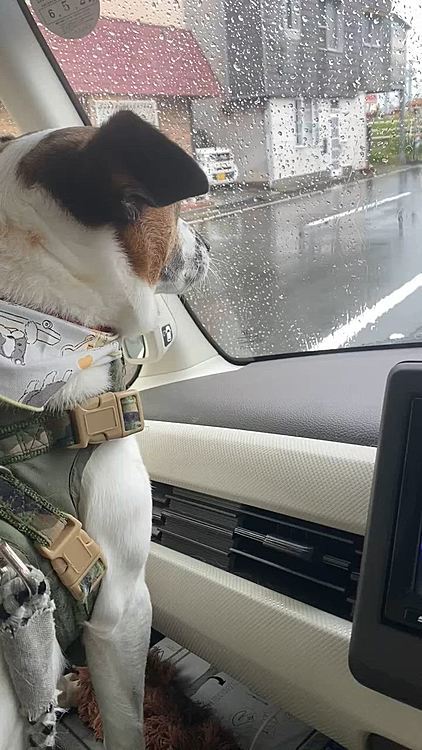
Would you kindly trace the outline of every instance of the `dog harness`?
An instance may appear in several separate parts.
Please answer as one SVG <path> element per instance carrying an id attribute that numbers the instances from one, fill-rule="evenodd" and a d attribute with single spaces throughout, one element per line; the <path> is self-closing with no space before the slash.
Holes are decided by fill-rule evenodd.
<path id="1" fill-rule="evenodd" d="M 56 726 L 56 688 L 51 656 L 55 635 L 63 652 L 77 639 L 84 621 L 90 617 L 98 588 L 106 571 L 106 562 L 98 545 L 86 532 L 78 518 L 78 506 L 83 470 L 97 445 L 107 440 L 134 434 L 143 429 L 143 414 L 137 391 L 125 391 L 123 359 L 119 339 L 111 334 L 95 331 L 18 306 L 0 302 L 0 540 L 7 567 L 0 568 L 0 643 L 13 685 L 26 721 L 26 746 L 42 749 L 55 746 Z M 109 366 L 112 390 L 92 398 L 71 410 L 55 414 L 44 409 L 74 373 L 96 366 Z"/>
<path id="2" fill-rule="evenodd" d="M 24 341 L 17 351 L 0 344 L 0 401 L 4 402 L 0 412 L 0 540 L 5 541 L 28 563 L 43 572 L 48 579 L 56 606 L 55 619 L 58 642 L 64 651 L 77 638 L 82 624 L 91 614 L 97 589 L 106 570 L 106 562 L 97 543 L 84 530 L 78 518 L 79 496 L 83 471 L 96 446 L 104 441 L 137 433 L 144 428 L 139 394 L 135 391 L 124 391 L 124 368 L 118 339 L 114 336 L 95 331 L 17 306 L 0 302 L 0 332 L 6 328 L 14 341 Z M 113 390 L 90 399 L 70 411 L 54 414 L 42 409 L 75 371 L 109 363 Z"/>

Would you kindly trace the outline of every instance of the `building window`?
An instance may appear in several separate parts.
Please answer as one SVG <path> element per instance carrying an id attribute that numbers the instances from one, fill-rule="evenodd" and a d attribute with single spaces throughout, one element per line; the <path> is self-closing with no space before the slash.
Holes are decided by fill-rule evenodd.
<path id="1" fill-rule="evenodd" d="M 325 31 L 325 45 L 327 49 L 339 51 L 343 50 L 343 10 L 341 0 L 322 0 L 322 21 L 319 26 Z"/>
<path id="2" fill-rule="evenodd" d="M 382 17 L 369 13 L 364 15 L 363 24 L 363 41 L 365 45 L 376 48 L 381 47 L 382 41 Z"/>
<path id="3" fill-rule="evenodd" d="M 285 24 L 287 29 L 298 30 L 301 26 L 301 0 L 285 0 Z"/>
<path id="4" fill-rule="evenodd" d="M 296 141 L 298 146 L 315 146 L 319 141 L 319 111 L 318 102 L 312 100 L 296 99 Z"/>

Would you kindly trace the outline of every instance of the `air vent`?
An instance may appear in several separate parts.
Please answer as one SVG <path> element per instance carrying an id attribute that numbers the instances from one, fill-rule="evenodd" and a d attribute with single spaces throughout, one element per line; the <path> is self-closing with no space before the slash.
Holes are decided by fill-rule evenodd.
<path id="1" fill-rule="evenodd" d="M 232 573 L 346 619 L 352 620 L 362 552 L 363 537 L 248 506 L 153 482 L 153 541 L 228 571 Z"/>

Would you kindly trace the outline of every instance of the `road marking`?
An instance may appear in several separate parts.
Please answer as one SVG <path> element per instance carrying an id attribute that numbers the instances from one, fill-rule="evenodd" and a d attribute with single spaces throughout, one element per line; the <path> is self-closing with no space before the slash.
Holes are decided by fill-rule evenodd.
<path id="1" fill-rule="evenodd" d="M 315 195 L 321 195 L 330 190 L 341 188 L 362 182 L 382 179 L 389 176 L 416 169 L 418 167 L 411 166 L 376 175 L 369 175 L 346 183 L 342 182 L 329 186 L 323 190 L 319 189 L 315 191 L 308 191 L 294 195 L 284 197 L 263 203 L 259 203 L 225 212 L 221 212 L 216 211 L 205 217 L 192 220 L 185 217 L 186 222 L 193 225 L 204 223 L 208 221 L 212 221 L 216 219 L 228 217 L 259 208 L 266 208 L 272 205 L 276 205 L 282 203 L 289 202 Z M 381 205 L 380 201 L 375 205 Z"/>
<path id="2" fill-rule="evenodd" d="M 314 345 L 309 347 L 310 351 L 318 351 L 332 349 L 337 349 L 342 347 L 370 324 L 374 324 L 378 319 L 398 305 L 416 291 L 422 287 L 422 273 L 417 275 L 385 297 L 380 300 L 373 306 L 365 310 Z"/>
<path id="3" fill-rule="evenodd" d="M 334 214 L 308 223 L 306 227 L 312 227 L 326 224 L 334 220 L 342 218 L 353 214 L 358 213 L 372 209 L 388 203 L 393 202 L 411 195 L 411 192 L 407 191 L 393 196 L 360 206 L 358 206 L 352 209 Z"/>
<path id="4" fill-rule="evenodd" d="M 266 208 L 270 206 L 295 200 L 306 197 L 323 194 L 326 191 L 320 190 L 304 193 L 291 196 L 287 196 L 264 203 L 258 203 L 248 206 L 221 213 L 217 212 L 206 217 L 193 220 L 185 219 L 190 225 L 204 223 L 216 219 L 228 217 L 241 213 L 242 213 L 260 208 Z"/>

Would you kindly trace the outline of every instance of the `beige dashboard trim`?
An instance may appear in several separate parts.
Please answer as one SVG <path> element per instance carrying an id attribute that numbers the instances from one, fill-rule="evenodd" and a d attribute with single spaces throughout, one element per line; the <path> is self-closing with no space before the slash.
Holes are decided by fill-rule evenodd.
<path id="1" fill-rule="evenodd" d="M 366 735 L 372 732 L 383 735 L 413 750 L 422 750 L 422 713 L 362 687 L 353 678 L 348 667 L 348 654 L 351 624 L 346 621 L 169 549 L 153 544 L 148 567 L 148 579 L 153 601 L 155 624 L 159 630 L 240 679 L 254 690 L 335 739 L 350 750 L 364 750 Z M 270 434 L 212 427 L 148 421 L 140 442 L 141 451 L 152 479 L 260 507 L 337 528 L 364 534 L 376 450 L 372 448 Z"/>
<path id="2" fill-rule="evenodd" d="M 272 434 L 206 426 L 153 421 L 146 421 L 144 432 L 139 437 L 140 448 L 147 468 L 153 479 L 231 500 L 254 505 L 284 514 L 352 532 L 363 534 L 365 529 L 376 448 Z"/>
<path id="3" fill-rule="evenodd" d="M 348 651 L 351 626 L 348 622 L 169 549 L 153 544 L 148 567 L 148 582 L 152 596 L 155 627 L 244 682 L 254 690 L 333 738 L 350 750 L 364 750 L 365 736 L 372 731 L 404 745 L 412 750 L 422 750 L 422 712 L 379 695 L 359 685 L 348 670 Z"/>

